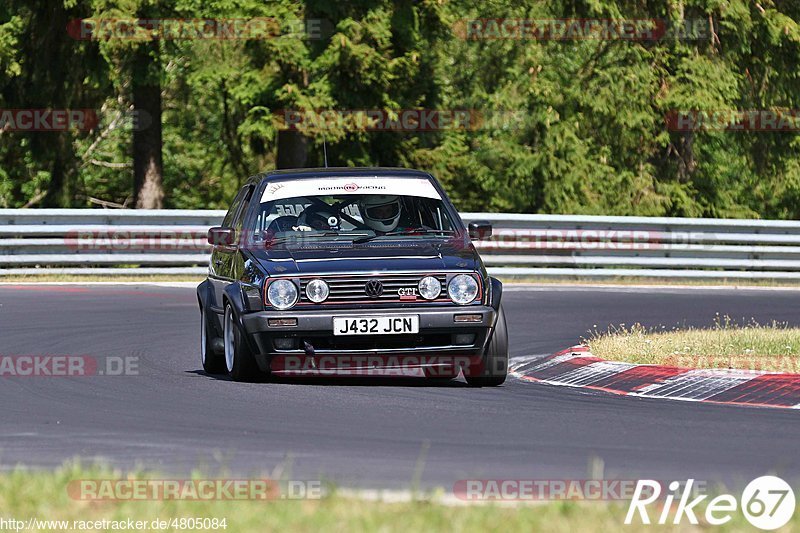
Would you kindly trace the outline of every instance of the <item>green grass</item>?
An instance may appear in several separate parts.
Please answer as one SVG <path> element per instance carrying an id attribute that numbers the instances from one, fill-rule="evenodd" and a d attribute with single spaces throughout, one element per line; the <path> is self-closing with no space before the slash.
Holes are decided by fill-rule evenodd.
<path id="1" fill-rule="evenodd" d="M 0 474 L 0 517 L 24 520 L 33 517 L 43 520 L 88 521 L 105 520 L 140 520 L 150 522 L 155 519 L 194 518 L 226 519 L 227 528 L 216 530 L 233 532 L 296 531 L 302 532 L 331 531 L 379 531 L 383 532 L 436 531 L 502 531 L 515 532 L 546 531 L 550 532 L 597 531 L 697 531 L 701 529 L 686 524 L 679 526 L 645 526 L 636 522 L 628 527 L 623 524 L 628 502 L 582 502 L 568 501 L 515 505 L 448 505 L 438 502 L 436 497 L 398 503 L 375 501 L 339 494 L 334 489 L 329 495 L 317 500 L 225 501 L 198 502 L 186 501 L 112 501 L 90 502 L 73 499 L 67 491 L 70 481 L 85 479 L 151 479 L 159 477 L 142 472 L 130 473 L 95 467 L 87 468 L 68 465 L 54 471 L 32 471 L 20 469 Z M 735 513 L 732 522 L 714 531 L 738 531 L 748 529 L 741 513 Z M 792 526 L 800 526 L 800 520 L 796 514 Z M 651 509 L 651 516 L 655 518 L 657 511 Z"/>
<path id="2" fill-rule="evenodd" d="M 718 317 L 711 328 L 665 329 L 648 329 L 638 324 L 630 326 L 621 325 L 604 332 L 595 332 L 585 341 L 595 356 L 605 359 L 641 364 L 654 364 L 698 368 L 730 368 L 781 372 L 800 373 L 800 328 L 789 327 L 785 324 L 775 322 L 765 325 L 752 321 L 741 326 L 727 317 Z"/>
<path id="3" fill-rule="evenodd" d="M 20 470 L 0 475 L 0 507 L 4 516 L 24 519 L 33 516 L 43 519 L 78 520 L 121 520 L 129 518 L 149 521 L 155 518 L 205 517 L 227 519 L 227 531 L 241 532 L 286 531 L 481 531 L 501 529 L 505 531 L 569 531 L 594 527 L 598 530 L 608 530 L 619 526 L 624 518 L 624 508 L 603 505 L 583 505 L 570 502 L 512 508 L 497 506 L 451 506 L 421 501 L 398 503 L 388 503 L 331 495 L 319 500 L 225 501 L 198 502 L 182 501 L 133 501 L 91 502 L 77 501 L 68 496 L 66 488 L 70 481 L 77 479 L 108 479 L 127 478 L 131 475 L 100 469 L 83 469 L 76 467 L 65 467 L 53 473 Z M 138 478 L 155 476 L 139 473 L 132 476 Z"/>

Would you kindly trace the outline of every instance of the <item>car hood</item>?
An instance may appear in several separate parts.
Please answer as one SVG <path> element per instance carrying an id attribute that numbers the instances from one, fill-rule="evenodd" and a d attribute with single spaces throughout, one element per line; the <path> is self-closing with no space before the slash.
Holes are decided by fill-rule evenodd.
<path id="1" fill-rule="evenodd" d="M 369 243 L 354 245 L 338 243 L 317 243 L 300 247 L 284 246 L 248 251 L 253 259 L 267 275 L 274 276 L 330 274 L 360 272 L 423 271 L 476 270 L 480 265 L 480 259 L 472 243 L 459 241 L 421 242 L 385 242 L 374 241 Z"/>

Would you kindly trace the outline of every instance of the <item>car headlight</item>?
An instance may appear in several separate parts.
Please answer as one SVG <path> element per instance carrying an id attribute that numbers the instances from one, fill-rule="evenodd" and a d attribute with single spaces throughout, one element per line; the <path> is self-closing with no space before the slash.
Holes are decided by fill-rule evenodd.
<path id="1" fill-rule="evenodd" d="M 305 289 L 306 295 L 311 302 L 320 303 L 326 300 L 329 295 L 329 287 L 327 283 L 320 279 L 315 279 L 308 282 Z"/>
<path id="2" fill-rule="evenodd" d="M 419 281 L 418 288 L 419 292 L 422 297 L 427 300 L 433 300 L 439 297 L 441 293 L 441 284 L 439 280 L 432 276 L 426 276 Z"/>
<path id="3" fill-rule="evenodd" d="M 267 292 L 267 298 L 270 305 L 276 309 L 281 310 L 288 309 L 295 305 L 298 299 L 298 291 L 296 286 L 292 281 L 281 279 L 272 282 L 268 287 Z"/>
<path id="4" fill-rule="evenodd" d="M 453 302 L 464 305 L 474 301 L 478 294 L 479 287 L 477 282 L 472 276 L 465 274 L 460 274 L 453 277 L 448 284 L 448 293 Z"/>

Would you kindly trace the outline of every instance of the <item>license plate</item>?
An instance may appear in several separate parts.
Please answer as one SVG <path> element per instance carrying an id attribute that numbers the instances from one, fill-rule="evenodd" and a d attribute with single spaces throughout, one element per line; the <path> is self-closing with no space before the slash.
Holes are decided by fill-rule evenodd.
<path id="1" fill-rule="evenodd" d="M 418 333 L 419 329 L 419 315 L 401 315 L 389 317 L 388 316 L 370 317 L 335 317 L 333 320 L 333 329 L 334 335 L 374 335 L 393 334 Z"/>

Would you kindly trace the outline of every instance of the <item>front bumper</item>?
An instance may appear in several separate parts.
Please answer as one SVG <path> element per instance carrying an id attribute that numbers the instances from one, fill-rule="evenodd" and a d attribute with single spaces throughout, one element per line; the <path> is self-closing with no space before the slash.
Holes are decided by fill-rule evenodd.
<path id="1" fill-rule="evenodd" d="M 381 355 L 478 355 L 483 354 L 497 316 L 495 309 L 489 306 L 443 306 L 434 308 L 360 309 L 265 311 L 249 313 L 242 316 L 243 327 L 258 349 L 257 357 L 262 364 L 268 364 L 272 357 L 282 355 L 326 356 Z M 400 314 L 419 316 L 419 334 L 334 336 L 333 331 L 333 317 L 356 317 L 389 316 Z M 296 318 L 297 326 L 269 326 L 269 319 Z M 478 315 L 481 321 L 471 322 L 455 322 L 456 315 Z M 278 345 L 279 340 L 283 340 L 283 346 Z"/>

